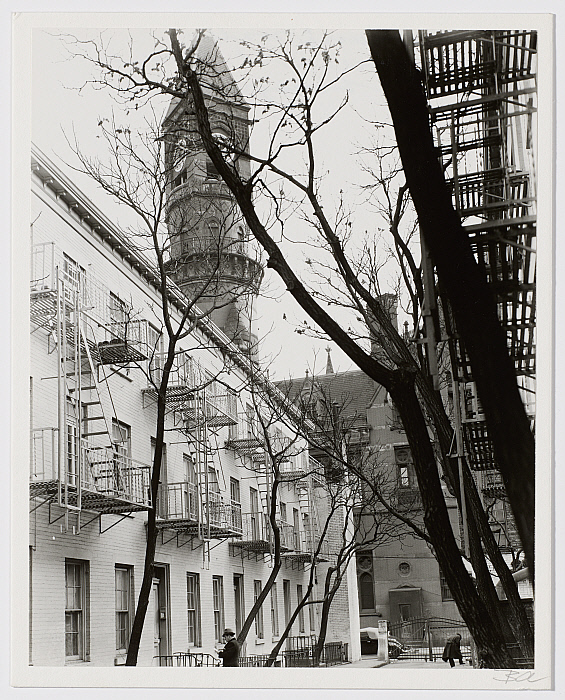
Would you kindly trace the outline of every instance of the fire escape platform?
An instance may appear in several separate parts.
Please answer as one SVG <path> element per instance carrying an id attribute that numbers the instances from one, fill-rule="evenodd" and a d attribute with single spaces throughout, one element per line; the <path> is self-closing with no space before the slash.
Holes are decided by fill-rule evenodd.
<path id="1" fill-rule="evenodd" d="M 81 488 L 80 506 L 82 510 L 89 510 L 107 514 L 114 513 L 150 511 L 151 505 L 142 503 L 137 503 L 121 495 L 110 492 L 106 493 L 83 487 Z M 57 479 L 47 481 L 31 481 L 30 486 L 30 498 L 45 496 L 50 497 L 57 496 L 59 491 L 59 483 Z M 79 501 L 77 488 L 73 486 L 67 486 L 68 502 L 69 506 L 78 508 Z"/>
<path id="2" fill-rule="evenodd" d="M 192 400 L 196 391 L 194 387 L 190 385 L 167 385 L 165 401 L 167 405 L 174 404 L 185 404 Z M 156 402 L 158 398 L 158 391 L 153 387 L 149 387 L 143 390 L 144 396 L 148 396 Z"/>
<path id="3" fill-rule="evenodd" d="M 259 438 L 253 437 L 242 439 L 228 438 L 225 443 L 225 447 L 233 450 L 242 455 L 252 455 L 265 447 L 265 442 Z"/>
<path id="4" fill-rule="evenodd" d="M 311 563 L 314 559 L 314 553 L 310 552 L 290 552 L 282 555 L 284 559 L 297 563 Z M 316 557 L 316 561 L 320 563 L 329 562 L 329 556 L 324 554 L 320 554 Z"/>
<path id="5" fill-rule="evenodd" d="M 180 519 L 164 520 L 157 519 L 156 524 L 156 530 L 170 530 L 182 533 L 188 536 L 199 537 L 203 536 L 208 537 L 208 525 L 191 519 Z M 229 526 L 217 525 L 209 525 L 209 537 L 212 539 L 238 538 L 242 536 L 241 532 L 236 529 Z"/>

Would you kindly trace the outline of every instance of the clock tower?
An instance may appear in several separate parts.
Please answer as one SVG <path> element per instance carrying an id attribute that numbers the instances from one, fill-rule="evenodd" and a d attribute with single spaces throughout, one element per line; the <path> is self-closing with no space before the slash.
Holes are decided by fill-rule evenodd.
<path id="1" fill-rule="evenodd" d="M 170 252 L 167 268 L 170 276 L 197 306 L 208 313 L 213 321 L 244 351 L 255 355 L 257 339 L 251 329 L 251 310 L 261 282 L 263 273 L 256 245 L 231 192 L 221 179 L 205 150 L 198 133 L 193 106 L 190 101 L 174 98 L 162 123 L 167 177 L 167 218 Z M 199 74 L 208 109 L 213 134 L 228 163 L 245 181 L 250 175 L 250 164 L 247 157 L 249 138 L 249 110 L 214 40 L 205 34 L 200 40 L 191 60 Z"/>

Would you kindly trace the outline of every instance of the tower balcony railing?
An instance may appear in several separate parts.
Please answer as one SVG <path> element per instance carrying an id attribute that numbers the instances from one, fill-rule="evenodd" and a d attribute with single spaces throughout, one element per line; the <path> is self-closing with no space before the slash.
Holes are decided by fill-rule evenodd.
<path id="1" fill-rule="evenodd" d="M 306 452 L 294 455 L 291 455 L 287 461 L 280 464 L 280 476 L 285 481 L 301 481 L 307 476 L 310 470 L 310 458 Z"/>
<path id="2" fill-rule="evenodd" d="M 175 205 L 184 200 L 200 196 L 209 197 L 213 196 L 216 197 L 231 198 L 232 194 L 228 186 L 220 179 L 204 179 L 196 177 L 190 177 L 183 182 L 177 185 L 170 193 L 168 197 L 167 204 L 169 210 Z"/>
<path id="3" fill-rule="evenodd" d="M 232 392 L 216 393 L 220 385 L 214 384 L 206 395 L 206 420 L 211 427 L 218 427 L 229 426 L 237 424 L 238 419 L 237 406 L 237 396 Z"/>
<path id="4" fill-rule="evenodd" d="M 252 255 L 253 251 L 247 239 L 234 238 L 227 235 L 221 236 L 198 235 L 186 238 L 184 236 L 180 246 L 180 254 L 184 256 L 207 254 L 205 255 L 216 255 L 230 253 L 247 256 L 255 259 L 256 256 Z"/>
<path id="5" fill-rule="evenodd" d="M 108 510 L 114 501 L 120 502 L 124 510 L 128 510 L 127 504 L 143 509 L 151 507 L 150 482 L 151 467 L 131 458 L 118 448 L 112 447 L 94 446 L 85 439 L 65 441 L 65 454 L 59 458 L 59 433 L 58 428 L 32 429 L 31 438 L 30 484 L 30 495 L 54 495 L 62 489 L 67 495 L 68 503 L 76 506 L 80 505 L 79 492 L 82 496 L 82 505 L 86 508 Z"/>

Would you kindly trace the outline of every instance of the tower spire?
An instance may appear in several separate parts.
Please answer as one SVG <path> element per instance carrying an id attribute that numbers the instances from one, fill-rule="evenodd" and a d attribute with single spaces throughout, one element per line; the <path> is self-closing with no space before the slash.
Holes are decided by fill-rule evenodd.
<path id="1" fill-rule="evenodd" d="M 325 373 L 328 374 L 332 374 L 335 372 L 334 371 L 331 358 L 331 347 L 327 345 L 326 349 L 327 355 L 327 360 Z"/>

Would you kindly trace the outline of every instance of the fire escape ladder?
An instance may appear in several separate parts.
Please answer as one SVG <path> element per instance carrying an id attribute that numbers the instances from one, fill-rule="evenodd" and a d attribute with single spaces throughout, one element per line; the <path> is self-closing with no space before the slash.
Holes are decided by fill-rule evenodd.
<path id="1" fill-rule="evenodd" d="M 211 522 L 213 505 L 211 501 L 211 495 L 209 467 L 209 453 L 206 421 L 196 419 L 192 433 L 194 441 L 199 498 L 199 526 L 198 530 L 199 538 L 208 542 L 211 538 Z M 205 407 L 202 391 L 196 391 L 193 398 L 195 415 L 199 416 L 204 415 Z M 207 551 L 209 557 L 209 547 L 205 547 L 203 551 Z"/>
<path id="2" fill-rule="evenodd" d="M 82 320 L 79 325 L 80 333 L 80 345 L 87 359 L 87 363 L 84 369 L 84 374 L 89 375 L 89 384 L 81 387 L 81 391 L 89 393 L 90 399 L 81 403 L 87 408 L 82 419 L 83 428 L 81 432 L 81 438 L 87 438 L 98 436 L 108 436 L 108 446 L 112 446 L 112 424 L 104 409 L 101 390 L 102 382 L 105 385 L 114 416 L 117 421 L 116 411 L 104 365 L 100 365 L 103 375 L 103 380 L 99 381 L 98 373 Z M 96 429 L 91 427 L 91 423 L 97 423 Z M 91 410 L 96 415 L 90 415 Z"/>

